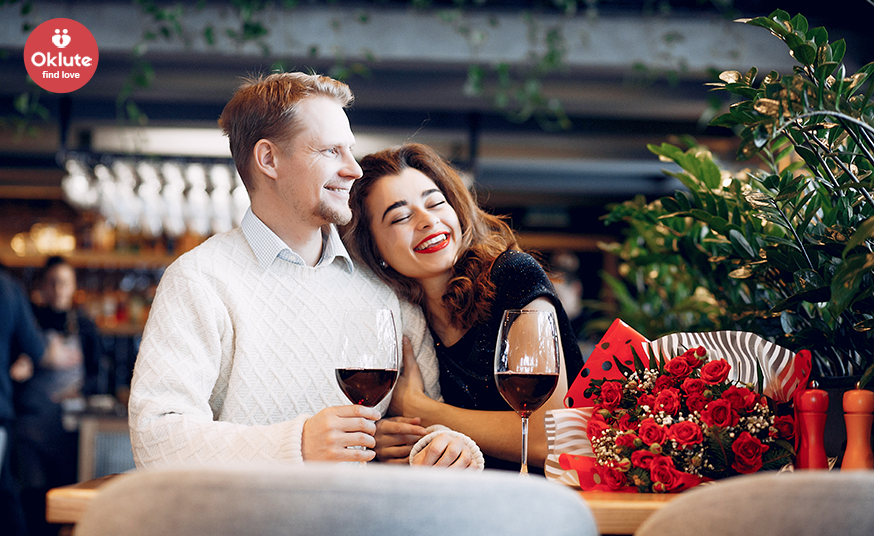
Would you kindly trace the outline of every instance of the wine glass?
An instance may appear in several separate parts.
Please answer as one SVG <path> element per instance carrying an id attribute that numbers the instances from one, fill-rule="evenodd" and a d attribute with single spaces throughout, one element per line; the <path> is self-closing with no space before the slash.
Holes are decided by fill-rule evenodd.
<path id="1" fill-rule="evenodd" d="M 398 375 L 398 343 L 392 310 L 384 309 L 346 311 L 343 318 L 340 356 L 335 372 L 337 381 L 342 392 L 354 404 L 373 407 L 379 404 L 392 390 Z"/>
<path id="2" fill-rule="evenodd" d="M 522 417 L 522 430 L 521 474 L 527 475 L 528 421 L 531 414 L 542 406 L 550 397 L 557 386 L 560 370 L 560 361 L 558 331 L 554 313 L 550 311 L 511 309 L 504 312 L 496 344 L 494 372 L 497 388 L 507 403 Z"/>

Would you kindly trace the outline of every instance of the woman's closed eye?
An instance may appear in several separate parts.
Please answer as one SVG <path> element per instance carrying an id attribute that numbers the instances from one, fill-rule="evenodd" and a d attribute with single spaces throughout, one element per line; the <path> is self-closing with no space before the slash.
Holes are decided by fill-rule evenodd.
<path id="1" fill-rule="evenodd" d="M 406 213 L 403 214 L 401 214 L 397 215 L 390 220 L 390 223 L 393 224 L 404 222 L 409 220 L 412 214 Z"/>

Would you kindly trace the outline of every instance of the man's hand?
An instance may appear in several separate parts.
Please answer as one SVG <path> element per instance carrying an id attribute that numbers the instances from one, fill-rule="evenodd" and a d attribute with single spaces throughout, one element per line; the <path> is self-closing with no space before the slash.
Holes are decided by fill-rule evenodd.
<path id="1" fill-rule="evenodd" d="M 302 437 L 302 457 L 306 461 L 359 462 L 372 460 L 376 454 L 371 450 L 351 449 L 346 447 L 361 446 L 372 450 L 377 445 L 374 436 L 376 429 L 376 422 L 382 416 L 376 409 L 358 405 L 328 407 L 322 410 L 305 422 Z"/>
<path id="2" fill-rule="evenodd" d="M 415 443 L 426 434 L 426 430 L 420 424 L 420 418 L 393 417 L 379 420 L 376 424 L 376 432 L 375 436 L 376 444 L 376 457 L 380 462 L 409 464 L 409 455 Z"/>
<path id="3" fill-rule="evenodd" d="M 416 466 L 450 467 L 463 469 L 476 467 L 472 453 L 462 438 L 448 434 L 439 434 L 413 458 L 412 464 Z"/>

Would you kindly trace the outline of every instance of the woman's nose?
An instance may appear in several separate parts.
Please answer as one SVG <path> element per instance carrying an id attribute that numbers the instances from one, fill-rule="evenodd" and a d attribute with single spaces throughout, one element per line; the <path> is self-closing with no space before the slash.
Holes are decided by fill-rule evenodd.
<path id="1" fill-rule="evenodd" d="M 418 227 L 421 229 L 426 229 L 435 226 L 439 222 L 439 218 L 434 214 L 427 211 L 422 211 L 418 219 Z"/>

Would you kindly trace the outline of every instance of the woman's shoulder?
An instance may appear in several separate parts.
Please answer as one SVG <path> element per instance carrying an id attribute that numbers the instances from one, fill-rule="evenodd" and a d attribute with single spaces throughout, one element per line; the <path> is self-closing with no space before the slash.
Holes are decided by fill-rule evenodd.
<path id="1" fill-rule="evenodd" d="M 541 274 L 545 273 L 540 263 L 531 255 L 522 251 L 510 249 L 499 255 L 495 260 L 492 267 L 492 273 L 493 277 L 499 277 L 514 272 Z"/>

